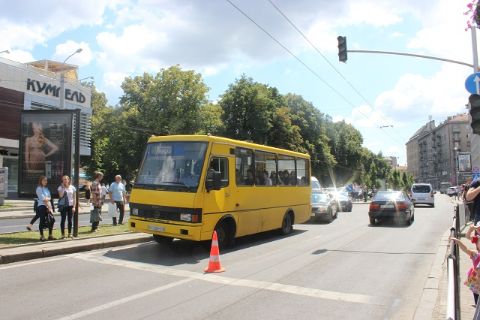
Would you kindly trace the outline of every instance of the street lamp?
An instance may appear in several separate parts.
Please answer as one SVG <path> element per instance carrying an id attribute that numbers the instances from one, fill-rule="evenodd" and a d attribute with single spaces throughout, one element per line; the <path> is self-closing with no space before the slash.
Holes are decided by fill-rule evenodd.
<path id="1" fill-rule="evenodd" d="M 93 76 L 90 76 L 83 78 L 77 81 L 81 82 L 81 81 L 89 79 L 93 81 L 95 80 Z"/>
<path id="2" fill-rule="evenodd" d="M 60 109 L 65 109 L 65 100 L 64 102 L 65 96 L 65 80 L 64 71 L 61 71 L 60 86 Z M 78 53 L 82 52 L 83 49 L 82 48 L 78 48 L 78 49 L 67 57 L 63 62 L 63 64 L 65 64 L 67 60 L 71 58 L 74 55 Z"/>
<path id="3" fill-rule="evenodd" d="M 458 155 L 460 150 L 459 150 L 458 146 L 456 146 L 454 147 L 455 155 L 455 176 L 456 186 L 460 185 L 458 184 L 459 176 L 458 178 L 459 172 L 459 162 Z"/>

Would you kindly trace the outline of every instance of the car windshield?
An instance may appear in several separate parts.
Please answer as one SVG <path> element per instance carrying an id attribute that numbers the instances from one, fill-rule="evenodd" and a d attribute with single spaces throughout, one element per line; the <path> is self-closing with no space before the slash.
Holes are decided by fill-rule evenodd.
<path id="1" fill-rule="evenodd" d="M 198 186 L 207 147 L 207 142 L 176 142 L 167 142 L 149 143 L 134 187 L 157 189 L 173 191 L 184 191 L 195 192 Z"/>
<path id="2" fill-rule="evenodd" d="M 429 185 L 414 185 L 412 188 L 412 192 L 417 193 L 428 193 L 432 190 L 431 189 Z"/>
<path id="3" fill-rule="evenodd" d="M 373 201 L 382 201 L 391 200 L 389 201 L 396 200 L 403 200 L 405 199 L 402 192 L 398 191 L 381 191 L 377 192 L 373 199 Z"/>
<path id="4" fill-rule="evenodd" d="M 328 195 L 324 193 L 315 192 L 313 193 L 312 194 L 312 202 L 314 203 L 318 203 L 322 202 L 324 203 L 329 201 L 329 197 Z"/>
<path id="5" fill-rule="evenodd" d="M 319 182 L 317 181 L 312 180 L 311 182 L 312 186 L 312 189 L 321 189 L 321 186 Z"/>

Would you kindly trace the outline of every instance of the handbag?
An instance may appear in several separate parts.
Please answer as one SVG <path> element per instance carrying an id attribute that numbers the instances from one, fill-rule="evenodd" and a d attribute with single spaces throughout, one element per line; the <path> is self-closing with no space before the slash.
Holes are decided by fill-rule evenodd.
<path id="1" fill-rule="evenodd" d="M 63 211 L 67 208 L 69 204 L 68 201 L 68 197 L 66 189 L 64 187 L 64 193 L 62 197 L 63 198 L 60 198 L 57 204 L 58 209 L 59 211 Z"/>
<path id="2" fill-rule="evenodd" d="M 52 213 L 52 212 L 49 211 L 46 216 L 45 224 L 47 228 L 51 228 L 51 227 L 53 228 L 55 221 L 55 219 Z"/>

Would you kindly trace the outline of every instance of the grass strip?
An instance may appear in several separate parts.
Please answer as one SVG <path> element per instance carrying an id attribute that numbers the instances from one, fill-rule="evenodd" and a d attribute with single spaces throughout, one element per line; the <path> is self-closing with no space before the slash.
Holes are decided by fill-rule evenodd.
<path id="1" fill-rule="evenodd" d="M 12 233 L 0 234 L 0 248 L 10 247 L 15 246 L 36 243 L 40 243 L 40 237 L 38 229 L 33 231 L 18 232 Z M 79 230 L 77 239 L 97 237 L 127 233 L 129 233 L 128 224 L 114 226 L 112 225 L 100 225 L 100 226 L 97 232 L 91 232 L 91 227 L 89 226 L 80 227 Z M 53 229 L 53 236 L 59 240 L 61 236 L 61 231 L 58 229 Z M 48 230 L 45 230 L 44 233 L 45 237 L 48 237 Z M 66 234 L 67 236 L 67 229 Z"/>

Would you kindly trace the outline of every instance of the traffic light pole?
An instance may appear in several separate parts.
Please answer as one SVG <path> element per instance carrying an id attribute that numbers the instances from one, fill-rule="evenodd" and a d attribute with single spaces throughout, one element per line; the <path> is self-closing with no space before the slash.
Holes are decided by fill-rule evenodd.
<path id="1" fill-rule="evenodd" d="M 476 73 L 478 72 L 478 61 L 477 42 L 476 31 L 476 27 L 475 25 L 470 28 L 471 30 L 472 41 L 473 61 L 473 72 Z M 476 88 L 477 92 L 475 93 L 480 94 L 478 84 Z"/>
<path id="2" fill-rule="evenodd" d="M 475 68 L 475 61 L 473 65 L 465 62 L 448 59 L 431 56 L 415 54 L 398 52 L 390 51 L 366 50 L 347 50 L 348 53 L 366 53 L 387 54 L 393 55 L 408 56 L 415 57 L 433 60 L 437 60 L 447 62 L 458 64 L 470 67 Z M 477 60 L 476 68 L 478 71 L 478 57 Z M 472 32 L 475 33 L 474 28 L 472 28 Z M 476 47 L 476 37 L 475 39 L 475 49 Z"/>

